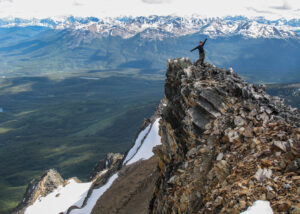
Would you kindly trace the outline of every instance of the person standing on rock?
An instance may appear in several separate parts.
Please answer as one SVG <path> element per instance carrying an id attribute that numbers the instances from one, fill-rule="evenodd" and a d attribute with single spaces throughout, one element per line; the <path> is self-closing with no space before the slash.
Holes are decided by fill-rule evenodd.
<path id="1" fill-rule="evenodd" d="M 203 41 L 205 42 L 200 41 L 199 45 L 191 50 L 190 52 L 192 52 L 197 49 L 199 50 L 199 60 L 196 61 L 196 66 L 199 62 L 201 66 L 202 65 L 203 65 L 205 57 L 205 55 L 204 46 L 207 40 L 207 38 Z"/>

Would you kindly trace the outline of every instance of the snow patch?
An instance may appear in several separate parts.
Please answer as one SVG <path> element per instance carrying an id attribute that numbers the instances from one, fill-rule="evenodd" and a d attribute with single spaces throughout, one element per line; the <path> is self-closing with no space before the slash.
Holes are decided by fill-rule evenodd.
<path id="1" fill-rule="evenodd" d="M 247 211 L 240 213 L 243 214 L 273 214 L 273 211 L 271 207 L 270 208 L 270 203 L 271 202 L 267 201 L 257 200 L 259 201 L 255 201 L 253 205 L 246 210 Z"/>
<path id="2" fill-rule="evenodd" d="M 70 214 L 87 214 L 91 213 L 92 210 L 96 204 L 96 203 L 98 200 L 103 194 L 112 184 L 118 177 L 118 174 L 116 173 L 110 177 L 106 184 L 101 187 L 97 189 L 94 189 L 85 206 L 80 209 L 75 209 L 70 212 Z M 57 214 L 56 212 L 55 214 Z"/>
<path id="3" fill-rule="evenodd" d="M 156 119 L 152 126 L 146 138 L 142 143 L 142 144 L 134 156 L 127 162 L 126 161 L 126 165 L 131 164 L 142 159 L 147 159 L 151 158 L 154 154 L 152 151 L 153 147 L 154 147 L 161 144 L 161 138 L 159 135 L 159 122 L 160 118 L 159 118 L 157 119 Z"/>
<path id="4" fill-rule="evenodd" d="M 65 213 L 69 207 L 74 206 L 81 207 L 84 200 L 92 183 L 91 182 L 87 183 L 78 183 L 73 179 L 71 179 L 66 186 L 60 186 L 51 193 L 45 197 L 41 197 L 36 200 L 33 205 L 30 206 L 25 210 L 25 214 L 57 214 L 62 212 Z"/>
<path id="5" fill-rule="evenodd" d="M 140 147 L 141 147 L 142 143 L 143 140 L 146 135 L 148 134 L 151 127 L 151 124 L 149 124 L 138 136 L 138 137 L 135 142 L 134 146 L 130 149 L 124 161 L 123 160 L 123 165 L 126 165 L 126 161 L 127 163 L 137 152 Z"/>

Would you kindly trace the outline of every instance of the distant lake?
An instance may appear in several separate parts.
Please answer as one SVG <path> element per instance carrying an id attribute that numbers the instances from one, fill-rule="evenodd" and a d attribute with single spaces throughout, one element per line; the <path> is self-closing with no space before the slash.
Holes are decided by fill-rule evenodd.
<path id="1" fill-rule="evenodd" d="M 4 111 L 3 108 L 0 107 L 0 113 L 2 113 Z"/>

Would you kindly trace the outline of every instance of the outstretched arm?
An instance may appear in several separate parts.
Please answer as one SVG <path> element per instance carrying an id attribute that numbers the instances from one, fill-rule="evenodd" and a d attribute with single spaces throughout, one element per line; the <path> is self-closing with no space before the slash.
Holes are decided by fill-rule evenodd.
<path id="1" fill-rule="evenodd" d="M 197 49 L 198 49 L 199 46 L 196 47 L 189 51 L 191 52 Z"/>
<path id="2" fill-rule="evenodd" d="M 204 46 L 207 40 L 207 38 L 206 38 L 203 43 L 202 46 Z"/>

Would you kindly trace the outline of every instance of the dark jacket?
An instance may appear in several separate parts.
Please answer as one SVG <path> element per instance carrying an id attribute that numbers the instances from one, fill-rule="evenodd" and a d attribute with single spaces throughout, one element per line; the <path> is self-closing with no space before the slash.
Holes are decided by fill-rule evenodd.
<path id="1" fill-rule="evenodd" d="M 206 38 L 203 43 L 203 44 L 196 47 L 191 50 L 191 52 L 197 49 L 199 50 L 199 54 L 202 53 L 204 53 L 204 48 L 203 48 L 207 40 L 207 38 Z"/>

